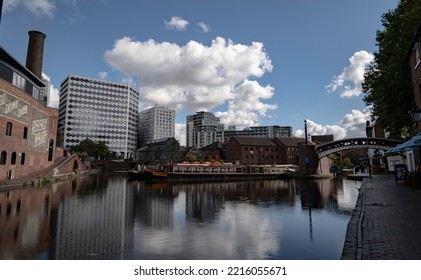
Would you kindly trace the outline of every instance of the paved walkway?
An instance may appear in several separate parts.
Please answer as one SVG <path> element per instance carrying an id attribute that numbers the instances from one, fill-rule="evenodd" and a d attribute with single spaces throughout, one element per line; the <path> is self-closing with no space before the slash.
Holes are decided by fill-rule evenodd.
<path id="1" fill-rule="evenodd" d="M 402 182 L 396 183 L 393 175 L 378 175 L 364 179 L 353 215 L 349 223 L 346 238 L 342 255 L 342 259 L 399 260 L 421 260 L 421 190 L 417 190 L 413 187 L 405 185 Z"/>

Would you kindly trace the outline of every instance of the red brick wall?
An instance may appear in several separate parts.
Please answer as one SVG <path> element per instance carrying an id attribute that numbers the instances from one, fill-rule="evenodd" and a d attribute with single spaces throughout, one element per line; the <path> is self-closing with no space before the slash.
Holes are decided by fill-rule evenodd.
<path id="1" fill-rule="evenodd" d="M 317 174 L 317 170 L 319 166 L 319 161 L 318 156 L 316 152 L 316 146 L 314 145 L 301 145 L 298 147 L 299 159 L 299 170 L 300 174 L 308 174 L 310 175 Z"/>
<path id="2" fill-rule="evenodd" d="M 416 65 L 416 52 L 412 51 L 410 55 L 409 61 L 409 65 L 411 73 L 411 78 L 412 84 L 415 103 L 418 109 L 421 109 L 421 79 L 420 81 L 421 75 L 421 63 L 418 65 Z M 421 129 L 421 123 L 418 123 L 418 129 Z"/>
<path id="3" fill-rule="evenodd" d="M 213 149 L 211 150 L 206 150 L 204 151 L 206 156 L 206 160 L 210 161 L 214 160 L 215 161 L 225 160 L 221 157 L 221 150 Z"/>
<path id="4" fill-rule="evenodd" d="M 282 159 L 282 147 L 259 145 L 248 145 L 246 146 L 242 145 L 237 141 L 230 139 L 227 144 L 226 149 L 226 160 L 232 162 L 238 161 L 241 164 L 278 164 L 283 164 Z"/>
<path id="5" fill-rule="evenodd" d="M 0 110 L 0 153 L 3 151 L 7 152 L 6 164 L 0 164 L 0 180 L 6 179 L 9 172 L 11 172 L 11 179 L 16 178 L 23 177 L 31 173 L 44 168 L 52 164 L 56 158 L 62 156 L 62 153 L 57 153 L 53 148 L 53 154 L 52 161 L 48 161 L 48 152 L 50 139 L 54 140 L 54 148 L 56 139 L 58 115 L 58 110 L 44 106 L 29 95 L 4 80 L 0 79 Z M 6 127 L 8 122 L 12 123 L 12 136 L 6 136 Z M 10 100 L 18 102 L 11 107 L 13 110 L 8 114 L 5 113 L 7 104 L 14 103 Z M 11 164 L 12 152 L 16 152 L 16 164 Z M 24 127 L 28 128 L 27 135 L 27 139 L 23 139 Z M 26 154 L 24 164 L 21 164 L 22 154 Z M 6 96 L 6 101 L 3 97 Z"/>
<path id="6" fill-rule="evenodd" d="M 241 145 L 234 139 L 233 138 L 229 140 L 226 146 L 226 160 L 230 162 L 240 161 L 238 162 L 240 163 L 245 163 L 245 158 L 244 158 Z"/>

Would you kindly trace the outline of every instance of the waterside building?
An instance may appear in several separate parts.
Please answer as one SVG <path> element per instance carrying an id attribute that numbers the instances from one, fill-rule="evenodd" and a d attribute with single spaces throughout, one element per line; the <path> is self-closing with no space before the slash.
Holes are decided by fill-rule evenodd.
<path id="1" fill-rule="evenodd" d="M 55 149 L 57 130 L 58 110 L 47 107 L 39 101 L 40 93 L 45 86 L 42 80 L 42 63 L 45 34 L 37 31 L 29 31 L 28 55 L 25 67 L 10 54 L 0 46 L 0 180 L 7 180 L 26 176 L 51 165 L 57 157 L 62 156 L 62 151 Z"/>

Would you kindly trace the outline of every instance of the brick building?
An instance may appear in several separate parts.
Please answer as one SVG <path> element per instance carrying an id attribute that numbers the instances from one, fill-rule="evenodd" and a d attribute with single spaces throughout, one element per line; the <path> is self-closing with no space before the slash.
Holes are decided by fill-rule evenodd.
<path id="1" fill-rule="evenodd" d="M 45 37 L 43 33 L 35 31 L 30 31 L 26 67 L 21 64 L 4 49 L 0 46 L 0 180 L 6 180 L 25 176 L 31 173 L 44 168 L 52 164 L 57 156 L 63 155 L 55 150 L 57 130 L 58 110 L 47 107 L 38 101 L 41 89 L 45 86 L 41 79 L 42 69 L 43 46 Z"/>
<path id="2" fill-rule="evenodd" d="M 410 73 L 410 78 L 412 86 L 414 103 L 411 113 L 413 120 L 415 124 L 412 130 L 413 134 L 419 133 L 421 130 L 421 22 L 413 37 L 409 48 L 407 53 L 407 57 Z M 413 149 L 415 150 L 406 152 L 406 155 L 410 171 L 419 171 L 421 164 L 421 154 L 419 149 Z"/>
<path id="3" fill-rule="evenodd" d="M 255 137 L 233 136 L 228 142 L 226 146 L 226 161 L 237 162 L 241 164 L 280 164 L 282 159 L 282 152 L 280 147 L 272 138 L 266 137 Z"/>
<path id="4" fill-rule="evenodd" d="M 164 139 L 160 141 L 151 142 L 145 145 L 137 151 L 137 160 L 145 162 L 158 162 L 161 164 L 166 164 L 172 162 L 180 162 L 183 158 L 182 152 L 180 150 L 180 145 L 178 141 L 173 137 L 169 137 L 171 138 Z"/>
<path id="5" fill-rule="evenodd" d="M 414 109 L 421 110 L 421 23 L 413 37 L 410 47 L 407 54 L 407 58 L 409 66 L 411 78 L 413 93 L 414 105 Z M 418 118 L 416 125 L 416 132 L 420 131 L 421 127 L 421 117 Z M 421 111 L 418 112 L 421 114 Z"/>
<path id="6" fill-rule="evenodd" d="M 298 145 L 305 142 L 305 138 L 289 137 L 277 137 L 273 139 L 276 143 L 280 145 L 281 149 L 281 159 L 279 163 L 284 164 L 291 164 L 298 165 Z"/>
<path id="7" fill-rule="evenodd" d="M 220 141 L 217 141 L 200 149 L 203 152 L 204 156 L 204 160 L 209 161 L 218 161 L 225 160 L 226 144 Z"/>

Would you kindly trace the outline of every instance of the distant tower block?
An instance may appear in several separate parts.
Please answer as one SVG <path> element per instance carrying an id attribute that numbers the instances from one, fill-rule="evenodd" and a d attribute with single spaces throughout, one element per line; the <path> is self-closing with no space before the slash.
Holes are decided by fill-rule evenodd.
<path id="1" fill-rule="evenodd" d="M 46 36 L 44 33 L 37 31 L 28 31 L 29 38 L 27 54 L 26 63 L 26 67 L 39 78 L 42 79 L 43 52 L 44 54 L 44 43 Z"/>

